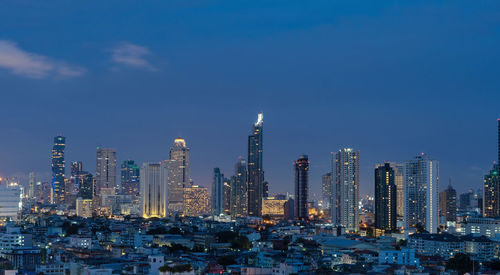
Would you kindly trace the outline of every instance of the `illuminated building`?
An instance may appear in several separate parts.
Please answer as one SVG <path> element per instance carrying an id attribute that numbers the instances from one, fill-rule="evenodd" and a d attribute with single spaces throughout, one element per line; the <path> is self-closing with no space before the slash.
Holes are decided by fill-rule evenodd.
<path id="1" fill-rule="evenodd" d="M 184 196 L 183 192 L 185 187 L 189 186 L 190 181 L 189 172 L 190 149 L 186 147 L 186 143 L 184 139 L 180 138 L 176 138 L 170 150 L 168 164 L 169 171 L 168 188 L 168 210 L 173 213 L 177 212 L 182 213 L 184 204 L 183 200 Z"/>
<path id="2" fill-rule="evenodd" d="M 298 220 L 308 220 L 308 179 L 309 161 L 307 155 L 302 155 L 296 160 L 294 164 L 295 172 L 295 197 L 294 212 Z"/>
<path id="3" fill-rule="evenodd" d="M 449 222 L 456 223 L 456 219 L 457 201 L 456 191 L 450 184 L 447 189 L 443 190 L 440 194 L 440 200 L 439 198 L 440 208 L 440 215 L 446 219 L 444 220 L 448 223 Z"/>
<path id="4" fill-rule="evenodd" d="M 54 137 L 54 145 L 52 151 L 52 160 L 51 164 L 52 170 L 52 190 L 51 203 L 59 204 L 64 202 L 64 196 L 65 162 L 64 157 L 65 141 L 65 137 L 59 136 Z"/>
<path id="5" fill-rule="evenodd" d="M 90 199 L 77 198 L 76 203 L 76 215 L 80 217 L 88 218 L 92 217 L 93 207 L 93 201 L 94 200 Z"/>
<path id="6" fill-rule="evenodd" d="M 248 215 L 259 217 L 261 216 L 262 199 L 264 195 L 264 182 L 263 159 L 263 114 L 259 112 L 257 122 L 253 124 L 252 133 L 248 138 L 248 163 L 247 168 L 248 178 L 247 188 L 248 206 Z"/>
<path id="7" fill-rule="evenodd" d="M 417 156 L 412 160 L 405 162 L 405 222 L 407 228 L 414 228 L 419 224 L 423 226 L 429 233 L 436 233 L 437 231 L 439 216 L 438 212 L 439 188 L 439 168 L 438 161 L 430 159 L 427 155 L 423 154 Z"/>
<path id="8" fill-rule="evenodd" d="M 70 168 L 71 172 L 70 176 L 73 180 L 77 174 L 83 171 L 83 165 L 81 161 L 72 161 L 71 164 Z"/>
<path id="9" fill-rule="evenodd" d="M 273 219 L 283 219 L 285 215 L 285 203 L 289 201 L 286 199 L 274 197 L 265 197 L 267 198 L 263 198 L 262 209 L 262 216 L 268 216 Z"/>
<path id="10" fill-rule="evenodd" d="M 118 189 L 116 178 L 116 150 L 108 148 L 103 148 L 97 147 L 96 171 L 95 180 L 96 178 L 97 195 L 111 194 L 115 194 Z"/>
<path id="11" fill-rule="evenodd" d="M 195 185 L 184 188 L 184 215 L 191 216 L 198 216 L 208 214 L 210 213 L 209 205 L 208 188 Z"/>
<path id="12" fill-rule="evenodd" d="M 334 225 L 344 227 L 346 231 L 353 232 L 358 232 L 359 228 L 359 155 L 359 151 L 349 148 L 340 149 L 337 153 L 332 153 L 332 164 L 333 186 L 332 190 L 333 194 L 332 211 L 332 220 Z"/>
<path id="13" fill-rule="evenodd" d="M 125 194 L 131 195 L 138 198 L 140 194 L 140 178 L 139 180 L 140 172 L 140 168 L 135 164 L 134 160 L 125 160 L 121 166 L 121 184 L 122 192 Z"/>
<path id="14" fill-rule="evenodd" d="M 225 178 L 224 179 L 224 188 L 223 192 L 224 192 L 223 202 L 224 208 L 224 212 L 226 215 L 230 215 L 231 207 L 231 188 L 232 190 L 231 184 L 229 179 Z"/>
<path id="15" fill-rule="evenodd" d="M 322 190 L 323 206 L 326 208 L 330 207 L 330 206 L 332 199 L 332 184 L 333 184 L 332 180 L 333 180 L 331 171 L 330 173 L 327 173 L 322 176 Z"/>
<path id="16" fill-rule="evenodd" d="M 500 190 L 499 165 L 495 164 L 489 174 L 484 176 L 484 185 L 483 210 L 483 217 L 500 217 L 500 202 L 499 204 L 500 196 Z"/>
<path id="17" fill-rule="evenodd" d="M 395 183 L 395 172 L 390 163 L 385 163 L 376 166 L 375 171 L 375 228 L 389 232 L 396 229 L 397 217 L 397 187 Z"/>
<path id="18" fill-rule="evenodd" d="M 77 186 L 79 186 L 78 192 L 78 196 L 84 199 L 93 199 L 96 191 L 95 188 L 95 183 L 96 185 L 94 178 L 92 174 L 84 171 L 79 171 L 75 176 L 75 182 Z"/>
<path id="19" fill-rule="evenodd" d="M 141 168 L 140 176 L 142 215 L 144 218 L 159 217 L 166 217 L 168 208 L 168 169 L 165 162 L 159 163 L 144 163 Z"/>
<path id="20" fill-rule="evenodd" d="M 0 186 L 0 219 L 8 219 L 16 221 L 18 217 L 19 212 L 22 206 L 22 200 L 21 189 L 19 185 L 10 185 L 8 186 Z"/>
<path id="21" fill-rule="evenodd" d="M 394 171 L 394 175 L 397 193 L 397 214 L 400 218 L 404 216 L 404 200 L 405 202 L 404 195 L 404 165 L 399 163 L 391 163 L 391 165 Z"/>
<path id="22" fill-rule="evenodd" d="M 247 167 L 246 166 L 246 160 L 240 158 L 235 165 L 235 175 L 231 177 L 231 215 L 233 218 L 238 217 L 242 217 L 247 215 L 247 202 L 248 204 L 247 195 L 246 172 Z"/>
<path id="23" fill-rule="evenodd" d="M 225 214 L 225 199 L 224 197 L 226 193 L 225 192 L 225 187 L 224 185 L 225 181 L 224 174 L 222 174 L 219 168 L 214 168 L 214 171 L 212 185 L 212 214 L 216 216 L 218 216 L 222 214 Z"/>
<path id="24" fill-rule="evenodd" d="M 30 172 L 29 175 L 29 181 L 28 198 L 30 199 L 34 199 L 35 197 L 35 172 Z"/>

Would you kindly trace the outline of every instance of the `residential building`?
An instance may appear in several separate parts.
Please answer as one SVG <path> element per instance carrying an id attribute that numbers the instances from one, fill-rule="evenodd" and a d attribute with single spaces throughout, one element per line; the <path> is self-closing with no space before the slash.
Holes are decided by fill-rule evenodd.
<path id="1" fill-rule="evenodd" d="M 302 155 L 296 160 L 294 164 L 295 174 L 295 198 L 294 211 L 297 220 L 308 220 L 309 217 L 308 212 L 308 183 L 309 161 L 307 155 Z"/>
<path id="2" fill-rule="evenodd" d="M 243 217 L 247 215 L 247 205 L 248 201 L 247 196 L 247 187 L 246 174 L 247 164 L 245 159 L 239 158 L 235 166 L 235 174 L 231 178 L 231 215 L 233 218 L 238 217 Z"/>
<path id="3" fill-rule="evenodd" d="M 456 212 L 457 208 L 456 199 L 456 191 L 450 184 L 447 189 L 446 189 L 440 193 L 440 198 L 439 202 L 440 206 L 440 215 L 445 218 L 443 219 L 448 223 L 456 223 Z"/>
<path id="4" fill-rule="evenodd" d="M 395 170 L 390 163 L 376 165 L 375 172 L 375 227 L 380 230 L 390 232 L 396 229 L 397 217 L 397 187 L 395 181 Z"/>
<path id="5" fill-rule="evenodd" d="M 208 214 L 210 213 L 209 202 L 208 188 L 195 185 L 184 188 L 184 215 L 189 216 L 198 216 Z"/>
<path id="6" fill-rule="evenodd" d="M 325 208 L 329 208 L 332 200 L 332 188 L 333 182 L 332 173 L 331 172 L 324 174 L 322 177 L 322 191 L 323 205 Z"/>
<path id="7" fill-rule="evenodd" d="M 484 186 L 483 193 L 484 191 L 483 200 L 483 217 L 490 217 L 494 218 L 496 217 L 500 217 L 500 188 L 499 165 L 494 163 L 493 169 L 489 173 L 489 174 L 484 176 Z"/>

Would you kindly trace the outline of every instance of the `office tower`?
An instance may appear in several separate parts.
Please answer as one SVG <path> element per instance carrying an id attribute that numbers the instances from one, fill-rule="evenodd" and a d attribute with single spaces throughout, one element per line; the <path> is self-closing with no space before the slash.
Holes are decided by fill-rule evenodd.
<path id="1" fill-rule="evenodd" d="M 295 216 L 294 211 L 294 201 L 292 198 L 288 198 L 288 199 L 284 204 L 284 220 L 293 220 Z"/>
<path id="2" fill-rule="evenodd" d="M 248 138 L 248 154 L 247 179 L 248 215 L 259 217 L 261 216 L 262 200 L 264 193 L 264 182 L 263 159 L 263 114 L 259 112 L 257 122 L 253 124 L 252 133 Z"/>
<path id="3" fill-rule="evenodd" d="M 499 168 L 500 168 L 498 164 L 494 164 L 492 170 L 490 170 L 489 174 L 484 176 L 484 186 L 483 193 L 484 191 L 483 200 L 483 217 L 491 217 L 495 218 L 500 217 L 500 197 L 499 199 L 500 193 L 500 187 Z M 462 200 L 462 194 L 461 197 Z"/>
<path id="4" fill-rule="evenodd" d="M 472 189 L 470 189 L 465 192 L 459 195 L 459 206 L 460 210 L 464 211 L 468 211 L 471 210 L 473 204 L 473 200 L 474 194 Z"/>
<path id="5" fill-rule="evenodd" d="M 345 148 L 340 150 L 336 153 L 332 153 L 332 167 L 333 183 L 332 220 L 335 226 L 344 227 L 346 231 L 353 232 L 358 232 L 359 226 L 359 209 L 358 205 L 359 201 L 359 152 L 351 148 Z"/>
<path id="6" fill-rule="evenodd" d="M 326 208 L 330 207 L 330 206 L 332 199 L 332 186 L 333 182 L 332 173 L 330 172 L 325 174 L 322 177 L 322 191 L 323 207 Z"/>
<path id="7" fill-rule="evenodd" d="M 376 166 L 375 171 L 375 228 L 388 232 L 395 230 L 397 221 L 397 187 L 395 181 L 395 170 L 390 163 L 385 163 Z"/>
<path id="8" fill-rule="evenodd" d="M 71 164 L 71 171 L 70 178 L 72 179 L 76 178 L 75 177 L 78 173 L 83 171 L 83 165 L 81 161 L 72 161 Z"/>
<path id="9" fill-rule="evenodd" d="M 119 189 L 117 185 L 116 178 L 116 152 L 114 149 L 97 147 L 96 175 L 95 176 L 96 179 L 97 193 L 99 196 L 104 195 L 114 195 Z"/>
<path id="10" fill-rule="evenodd" d="M 210 213 L 209 203 L 208 188 L 194 185 L 184 188 L 184 215 L 189 216 L 198 216 L 208 214 Z"/>
<path id="11" fill-rule="evenodd" d="M 439 182 L 439 168 L 438 161 L 431 159 L 426 154 L 422 154 L 417 156 L 412 160 L 405 162 L 405 220 L 407 228 L 415 228 L 419 224 L 423 226 L 429 233 L 437 233 L 438 222 L 439 214 L 438 216 Z"/>
<path id="12" fill-rule="evenodd" d="M 122 193 L 134 196 L 134 197 L 138 198 L 140 194 L 140 178 L 139 180 L 140 172 L 140 168 L 135 164 L 134 160 L 125 160 L 121 166 L 121 183 Z"/>
<path id="13" fill-rule="evenodd" d="M 456 214 L 457 206 L 456 201 L 457 203 L 456 196 L 456 190 L 452 188 L 451 183 L 450 183 L 447 189 L 443 190 L 440 194 L 439 205 L 440 203 L 440 215 L 444 218 L 446 222 L 450 222 L 455 223 L 456 221 Z"/>
<path id="14" fill-rule="evenodd" d="M 226 215 L 230 215 L 231 213 L 231 188 L 232 190 L 230 179 L 226 178 L 224 178 L 224 195 L 223 200 L 224 208 L 224 212 Z"/>
<path id="15" fill-rule="evenodd" d="M 307 155 L 302 155 L 294 162 L 295 174 L 295 198 L 294 211 L 297 220 L 308 220 L 308 179 L 309 161 Z"/>
<path id="16" fill-rule="evenodd" d="M 397 208 L 396 212 L 398 217 L 403 217 L 404 215 L 404 205 L 405 201 L 404 194 L 404 165 L 399 163 L 391 163 L 391 165 L 394 171 L 394 175 L 396 187 L 397 197 L 396 202 L 397 200 Z"/>
<path id="17" fill-rule="evenodd" d="M 169 155 L 168 168 L 169 166 L 169 177 L 168 186 L 169 190 L 168 205 L 168 210 L 173 213 L 177 212 L 182 213 L 184 204 L 183 200 L 184 194 L 184 187 L 188 187 L 190 183 L 189 170 L 190 149 L 186 147 L 186 143 L 184 139 L 180 138 L 176 138 L 170 150 Z"/>
<path id="18" fill-rule="evenodd" d="M 52 151 L 52 165 L 51 163 L 52 171 L 52 182 L 51 203 L 59 204 L 64 202 L 64 196 L 65 162 L 64 157 L 65 141 L 65 137 L 59 136 L 54 137 L 54 145 Z"/>
<path id="19" fill-rule="evenodd" d="M 30 172 L 29 175 L 29 181 L 28 198 L 30 199 L 34 199 L 35 197 L 35 172 Z"/>
<path id="20" fill-rule="evenodd" d="M 141 193 L 140 191 L 142 215 L 145 218 L 157 217 L 161 218 L 167 216 L 168 206 L 168 175 L 169 171 L 165 162 L 159 163 L 144 163 L 141 168 L 140 176 Z"/>
<path id="21" fill-rule="evenodd" d="M 214 168 L 213 180 L 212 185 L 212 214 L 215 216 L 225 214 L 224 209 L 224 194 L 225 196 L 224 187 L 224 174 L 222 174 L 219 168 Z"/>
<path id="22" fill-rule="evenodd" d="M 247 167 L 246 160 L 240 158 L 235 165 L 235 174 L 231 178 L 231 215 L 233 218 L 238 217 L 242 217 L 247 215 L 247 202 L 248 204 L 247 195 L 246 172 Z"/>
<path id="23" fill-rule="evenodd" d="M 93 176 L 91 173 L 83 171 L 79 171 L 75 176 L 75 181 L 77 186 L 78 184 L 79 188 L 78 197 L 82 198 L 83 199 L 93 199 L 95 194 L 96 194 L 95 185 L 95 181 Z"/>

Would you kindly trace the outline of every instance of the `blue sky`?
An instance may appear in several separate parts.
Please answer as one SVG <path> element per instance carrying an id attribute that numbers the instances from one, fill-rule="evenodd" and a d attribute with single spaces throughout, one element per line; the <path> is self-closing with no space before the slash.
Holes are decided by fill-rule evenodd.
<path id="1" fill-rule="evenodd" d="M 192 151 L 192 177 L 197 184 L 210 186 L 212 167 L 219 167 L 229 176 L 239 155 L 246 156 L 247 136 L 259 110 L 265 113 L 264 166 L 271 193 L 293 191 L 292 161 L 302 154 L 308 154 L 311 162 L 311 193 L 319 193 L 322 174 L 330 170 L 330 152 L 349 146 L 361 150 L 361 194 L 371 193 L 373 189 L 373 166 L 381 161 L 404 161 L 423 151 L 441 162 L 441 188 L 445 187 L 450 176 L 458 191 L 480 187 L 482 179 L 496 157 L 496 118 L 500 116 L 500 4 L 497 0 L 473 1 L 330 1 L 86 1 L 78 4 L 66 1 L 3 1 L 0 11 L 0 176 L 22 176 L 33 170 L 43 178 L 49 175 L 51 142 L 55 134 L 67 136 L 67 160 L 84 160 L 85 170 L 95 171 L 95 146 L 100 145 L 117 148 L 119 161 L 130 158 L 139 162 L 166 159 L 174 138 L 184 136 Z"/>

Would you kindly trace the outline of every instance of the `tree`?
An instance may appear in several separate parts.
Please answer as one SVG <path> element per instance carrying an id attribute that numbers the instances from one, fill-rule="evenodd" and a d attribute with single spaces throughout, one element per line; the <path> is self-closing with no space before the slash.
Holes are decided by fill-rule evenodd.
<path id="1" fill-rule="evenodd" d="M 476 261 L 472 261 L 470 257 L 466 254 L 458 253 L 453 257 L 448 260 L 446 264 L 446 270 L 452 270 L 456 271 L 460 274 L 465 274 L 465 273 L 473 271 L 473 270 L 478 271 L 479 267 L 479 263 Z"/>

